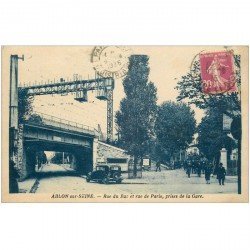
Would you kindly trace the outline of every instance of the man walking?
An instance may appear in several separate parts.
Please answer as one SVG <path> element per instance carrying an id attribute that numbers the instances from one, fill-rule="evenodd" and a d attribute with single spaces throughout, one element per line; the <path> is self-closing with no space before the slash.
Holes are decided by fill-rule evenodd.
<path id="1" fill-rule="evenodd" d="M 197 173 L 198 177 L 201 177 L 201 165 L 199 161 L 197 161 L 196 165 Z"/>
<path id="2" fill-rule="evenodd" d="M 191 161 L 189 160 L 187 161 L 186 172 L 188 176 L 189 179 L 190 177 L 192 165 Z"/>
<path id="3" fill-rule="evenodd" d="M 226 174 L 226 172 L 225 167 L 224 169 L 222 162 L 221 164 L 220 162 L 219 167 L 217 170 L 217 178 L 219 182 L 219 185 L 224 185 L 225 178 Z"/>
<path id="4" fill-rule="evenodd" d="M 157 161 L 156 166 L 156 170 L 155 170 L 157 173 L 158 169 L 161 173 L 161 165 L 160 161 Z"/>

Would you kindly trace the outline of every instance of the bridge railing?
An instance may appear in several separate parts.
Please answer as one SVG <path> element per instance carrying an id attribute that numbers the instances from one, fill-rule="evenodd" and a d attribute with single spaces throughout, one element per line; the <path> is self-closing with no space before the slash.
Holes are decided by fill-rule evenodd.
<path id="1" fill-rule="evenodd" d="M 35 115 L 38 115 L 41 119 L 41 121 L 40 122 L 45 124 L 57 127 L 64 129 L 71 130 L 79 132 L 92 134 L 98 136 L 99 136 L 99 134 L 97 130 L 93 127 L 82 124 L 68 120 L 61 118 L 38 112 L 36 112 Z M 27 120 L 30 122 L 39 123 L 38 119 L 35 119 L 38 121 L 34 121 L 31 119 Z"/>

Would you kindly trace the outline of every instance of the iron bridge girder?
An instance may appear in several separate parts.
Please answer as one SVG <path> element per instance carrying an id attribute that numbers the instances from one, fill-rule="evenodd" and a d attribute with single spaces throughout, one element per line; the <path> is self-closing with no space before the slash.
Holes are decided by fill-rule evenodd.
<path id="1" fill-rule="evenodd" d="M 18 87 L 21 89 L 27 89 L 28 91 L 27 95 L 40 95 L 57 94 L 61 94 L 66 93 L 75 92 L 83 90 L 89 91 L 92 90 L 105 89 L 113 90 L 114 88 L 114 79 L 112 78 L 98 78 L 100 79 L 84 80 L 78 80 L 70 82 L 63 82 L 47 84 L 40 85 L 26 86 Z"/>

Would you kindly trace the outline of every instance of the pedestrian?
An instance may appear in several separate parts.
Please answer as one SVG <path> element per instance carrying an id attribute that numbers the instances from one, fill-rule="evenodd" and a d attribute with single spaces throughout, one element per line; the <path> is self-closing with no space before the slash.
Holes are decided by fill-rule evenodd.
<path id="1" fill-rule="evenodd" d="M 192 167 L 191 165 L 192 174 L 195 174 L 197 172 L 196 169 L 197 171 L 196 166 L 196 161 L 194 160 L 192 160 Z"/>
<path id="2" fill-rule="evenodd" d="M 226 173 L 225 167 L 224 169 L 222 162 L 221 164 L 220 162 L 219 167 L 217 170 L 217 178 L 219 182 L 219 185 L 224 185 Z"/>
<path id="3" fill-rule="evenodd" d="M 191 161 L 188 161 L 187 164 L 186 168 L 186 172 L 188 176 L 189 179 L 190 177 L 192 165 Z"/>
<path id="4" fill-rule="evenodd" d="M 206 158 L 204 156 L 201 160 L 201 170 L 203 174 L 205 174 L 205 170 L 208 163 Z"/>
<path id="5" fill-rule="evenodd" d="M 206 184 L 210 184 L 210 179 L 212 171 L 212 163 L 211 163 L 205 167 L 205 176 Z"/>
<path id="6" fill-rule="evenodd" d="M 201 165 L 199 161 L 198 160 L 196 165 L 197 171 L 198 178 L 199 177 L 201 177 Z"/>
<path id="7" fill-rule="evenodd" d="M 156 166 L 156 170 L 155 170 L 157 173 L 158 169 L 161 173 L 161 162 L 159 161 L 157 161 Z"/>
<path id="8" fill-rule="evenodd" d="M 19 193 L 19 189 L 17 179 L 20 177 L 15 167 L 15 164 L 13 160 L 10 160 L 9 163 L 9 193 Z"/>
<path id="9" fill-rule="evenodd" d="M 183 166 L 184 171 L 186 171 L 187 167 L 187 160 L 185 160 Z"/>

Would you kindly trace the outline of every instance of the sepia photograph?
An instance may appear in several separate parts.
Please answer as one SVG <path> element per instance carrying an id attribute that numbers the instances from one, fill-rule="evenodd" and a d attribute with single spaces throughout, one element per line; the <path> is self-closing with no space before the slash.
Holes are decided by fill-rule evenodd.
<path id="1" fill-rule="evenodd" d="M 248 65 L 248 46 L 110 46 L 2 46 L 2 127 L 6 130 L 2 136 L 2 198 L 4 202 L 248 202 Z"/>
<path id="2" fill-rule="evenodd" d="M 1 249 L 48 250 L 184 250 L 248 249 L 250 225 L 249 186 L 249 40 L 249 2 L 242 0 L 235 1 L 163 0 L 146 1 L 130 0 L 123 1 L 107 0 L 52 0 L 1 0 L 0 5 L 0 66 L 1 84 L 0 90 L 1 108 L 0 136 L 1 144 L 1 184 L 0 225 Z"/>

